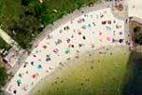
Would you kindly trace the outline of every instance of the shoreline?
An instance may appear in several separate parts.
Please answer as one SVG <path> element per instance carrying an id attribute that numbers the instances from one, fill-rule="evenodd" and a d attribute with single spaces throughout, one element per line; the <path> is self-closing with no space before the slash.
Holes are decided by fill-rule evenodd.
<path id="1" fill-rule="evenodd" d="M 46 39 L 49 39 L 50 41 L 50 37 L 55 36 L 57 36 L 58 32 L 57 32 L 60 28 L 64 27 L 64 31 L 66 31 L 65 28 L 65 26 L 70 26 L 75 27 L 77 26 L 73 26 L 73 24 L 69 24 L 73 21 L 68 20 L 68 22 L 66 24 L 62 25 L 59 26 L 61 27 L 55 28 L 54 32 L 51 32 L 53 31 L 52 29 L 50 34 L 50 35 L 48 34 L 43 36 L 45 36 L 48 38 L 44 38 L 41 42 L 39 42 L 35 49 L 33 49 L 31 54 L 30 54 L 26 60 L 26 62 L 31 62 L 31 60 L 33 60 L 32 56 L 37 57 L 35 56 L 39 56 L 40 59 L 42 54 L 42 56 L 44 56 L 43 54 L 43 50 L 41 48 L 42 48 L 41 45 L 45 44 L 46 42 L 47 44 Z M 110 39 L 112 38 L 107 38 L 108 42 L 106 40 L 106 39 L 103 38 L 99 39 L 100 38 L 96 36 L 96 40 L 98 39 L 98 41 L 96 41 L 92 40 L 88 40 L 91 41 L 89 42 L 96 43 L 96 45 L 95 49 L 103 46 L 103 47 L 108 45 L 111 44 L 112 46 L 115 45 L 123 45 L 127 44 L 125 42 L 121 43 L 117 42 L 118 39 L 119 41 L 119 38 L 123 38 L 124 40 L 124 41 L 128 39 L 126 37 L 125 39 L 125 34 L 120 35 L 118 34 L 115 36 L 110 33 L 110 34 L 106 32 L 105 31 L 104 36 L 111 36 L 115 38 L 116 39 L 116 42 L 112 43 L 110 43 Z M 111 20 L 115 18 L 118 22 L 116 23 L 118 23 L 117 27 L 119 28 L 120 27 L 119 33 L 120 31 L 120 30 L 125 33 L 123 29 L 125 29 L 125 27 L 123 25 L 124 21 L 117 18 L 113 15 L 111 8 L 106 7 L 108 8 L 97 10 L 92 9 L 94 8 L 90 9 L 93 11 L 88 13 L 84 13 L 85 12 L 84 10 L 83 14 L 81 13 L 81 18 L 80 16 L 74 19 L 73 18 L 74 23 L 76 23 L 78 19 L 82 18 L 82 16 L 89 15 L 87 14 L 92 14 L 94 12 L 98 13 L 98 15 L 99 15 L 103 14 L 101 12 L 105 11 L 105 10 L 109 12 L 107 15 L 108 15 L 106 19 L 111 19 Z M 22 65 L 22 66 L 19 70 L 15 75 L 15 77 L 17 76 L 18 78 L 18 73 L 19 73 L 23 72 L 21 68 L 25 66 L 27 65 L 30 66 L 26 68 L 32 69 L 34 70 L 34 67 L 32 67 L 31 68 L 30 63 L 26 63 Z M 49 74 L 51 70 L 55 68 L 58 64 L 51 64 L 51 68 L 50 66 L 48 66 L 50 71 L 49 70 Z M 75 40 L 79 39 L 80 41 L 80 38 L 79 38 L 75 39 L 74 45 L 75 44 L 76 44 L 79 42 Z M 70 34 L 64 34 L 64 36 L 62 37 L 68 37 Z M 81 44 L 81 46 L 85 44 L 89 44 L 88 45 L 91 43 L 86 42 L 83 44 Z M 40 75 L 40 78 L 46 75 L 44 73 L 43 75 L 37 74 Z M 115 26 L 111 25 L 112 29 L 115 29 Z M 106 42 L 102 43 L 100 43 L 102 41 L 100 40 L 102 40 L 106 41 Z M 53 41 L 58 37 L 54 37 L 56 38 L 51 41 L 53 45 Z M 35 59 L 34 61 L 39 63 L 38 60 Z M 44 49 L 46 49 L 47 46 L 44 45 Z M 88 34 L 84 34 L 89 38 L 91 37 L 88 37 Z M 26 80 L 30 80 L 28 76 Z M 66 46 L 65 47 L 66 43 L 62 48 L 65 48 Z M 51 49 L 52 50 L 51 46 L 49 44 L 50 49 L 49 50 Z M 56 48 L 55 52 L 59 51 Z M 89 17 L 88 22 L 90 22 L 90 18 Z M 12 84 L 16 86 L 16 83 L 12 82 L 15 84 Z M 81 30 L 81 31 L 87 33 L 83 30 Z M 88 47 L 88 46 L 84 49 L 86 50 Z M 38 54 L 38 52 L 41 52 L 41 54 Z M 77 32 L 79 30 L 77 27 Z M 30 72 L 34 72 L 35 71 L 30 71 Z M 37 50 L 40 48 L 41 50 Z M 106 28 L 110 29 L 109 27 Z M 23 81 L 25 81 L 25 80 L 24 78 Z M 41 79 L 36 80 L 38 81 Z M 30 87 L 28 90 L 31 89 Z M 86 18 L 88 16 L 84 17 Z M 98 24 L 100 24 L 99 21 Z M 121 22 L 122 26 L 120 24 Z M 72 31 L 72 30 L 73 29 L 69 30 Z M 74 33 L 75 35 L 77 34 L 75 33 Z M 50 36 L 51 34 L 53 36 Z M 11 88 L 10 86 L 9 90 Z M 96 35 L 97 35 L 98 34 L 94 34 Z M 53 62 L 54 63 L 55 59 Z M 13 89 L 16 87 L 12 88 Z M 97 27 L 99 27 L 98 25 Z M 67 31 L 69 31 L 68 29 Z M 87 29 L 86 31 L 88 31 Z M 67 36 L 65 35 L 69 35 Z M 92 37 L 90 38 L 92 39 Z M 63 39 L 65 38 L 61 38 Z M 99 42 L 97 42 L 99 41 L 101 41 Z M 37 51 L 37 55 L 36 53 Z M 74 55 L 73 53 L 72 55 Z M 66 60 L 65 58 L 64 60 Z M 57 63 L 56 61 L 55 63 Z M 12 81 L 14 81 L 13 79 Z M 21 89 L 20 87 L 19 89 Z M 20 91 L 19 93 L 21 93 Z M 23 93 L 25 93 L 24 91 Z M 110 16 L 112 17 L 109 17 Z M 96 21 L 97 23 L 97 20 Z M 101 36 L 101 33 L 100 34 Z"/>
<path id="2" fill-rule="evenodd" d="M 69 60 L 69 64 L 62 64 L 64 65 L 63 67 L 61 66 L 56 69 L 56 71 L 55 71 L 51 74 L 47 76 L 36 85 L 38 86 L 36 86 L 30 91 L 30 95 L 32 95 L 36 93 L 34 92 L 38 92 L 39 88 L 41 91 L 42 86 L 47 87 L 48 84 L 47 83 L 53 82 L 53 81 L 55 78 L 55 76 L 62 76 L 62 73 L 58 73 L 61 72 L 65 72 L 63 71 L 70 73 L 72 73 L 68 71 L 68 68 L 74 68 L 79 67 L 83 64 L 85 63 L 81 63 L 82 61 L 80 60 L 85 60 L 85 58 L 90 58 L 90 59 L 86 59 L 88 60 L 87 62 L 91 61 L 92 60 L 92 57 L 91 58 L 88 56 L 90 56 L 91 53 L 91 56 L 93 56 L 94 60 L 93 58 L 93 61 L 97 61 L 95 60 L 99 59 L 98 56 L 107 56 L 107 55 L 111 56 L 110 53 L 112 53 L 112 56 L 120 56 L 118 55 L 123 53 L 117 52 L 121 50 L 122 51 L 128 55 L 130 54 L 129 48 L 125 46 L 122 47 L 118 46 L 110 47 L 112 46 L 107 46 L 107 47 L 97 50 L 91 51 L 87 51 L 83 53 L 79 54 L 82 56 L 80 58 L 82 59 L 74 59 L 76 58 Z M 68 61 L 64 62 L 67 63 L 68 63 Z M 99 53 L 102 52 L 102 54 Z M 90 62 L 89 65 L 91 64 Z M 110 56 L 109 58 L 111 58 Z M 97 64 L 96 62 L 95 64 Z"/>

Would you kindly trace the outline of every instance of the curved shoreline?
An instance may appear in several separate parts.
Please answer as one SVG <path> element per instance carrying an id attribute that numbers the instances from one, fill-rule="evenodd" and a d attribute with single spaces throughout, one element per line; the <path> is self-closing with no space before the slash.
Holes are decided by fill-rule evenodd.
<path id="1" fill-rule="evenodd" d="M 101 49 L 92 51 L 87 51 L 83 53 L 79 54 L 81 55 L 80 59 L 72 59 L 66 62 L 65 62 L 63 67 L 61 66 L 56 69 L 56 71 L 51 74 L 47 76 L 36 85 L 38 86 L 36 86 L 30 91 L 30 95 L 34 95 L 36 91 L 37 92 L 39 91 L 37 90 L 43 90 L 40 88 L 46 89 L 43 87 L 47 87 L 49 85 L 46 83 L 50 83 L 51 82 L 52 83 L 56 77 L 58 77 L 63 76 L 59 74 L 63 74 L 58 72 L 65 72 L 63 71 L 69 72 L 69 73 L 71 72 L 67 71 L 68 69 L 72 68 L 76 67 L 74 68 L 80 67 L 81 64 L 85 64 L 83 63 L 77 63 L 80 62 L 82 60 L 88 60 L 89 63 L 89 60 L 92 60 L 92 57 L 94 57 L 93 61 L 94 60 L 95 62 L 95 59 L 99 59 L 98 56 L 105 56 L 109 55 L 111 56 L 110 53 L 112 53 L 112 56 L 119 56 L 119 54 L 123 54 L 124 52 L 125 57 L 127 54 L 128 56 L 126 57 L 129 57 L 129 52 L 130 54 L 129 48 L 124 46 L 123 47 L 119 46 L 113 46 L 115 47 L 108 46 Z M 85 59 L 89 57 L 90 59 Z M 88 56 L 90 56 L 91 53 L 91 58 Z M 69 63 L 70 64 L 65 64 L 65 63 Z M 87 64 L 89 65 L 92 63 Z M 99 53 L 101 52 L 102 54 Z M 111 59 L 111 57 L 109 58 Z M 120 51 L 122 52 L 119 52 Z M 125 54 L 126 52 L 126 55 Z M 79 61 L 76 61 L 77 60 Z M 37 93 L 36 94 L 37 95 Z"/>
<path id="2" fill-rule="evenodd" d="M 103 16 L 101 15 L 104 14 L 100 12 L 106 12 L 107 18 L 103 20 L 111 20 L 115 19 L 116 21 L 114 22 L 115 24 L 110 25 L 112 27 L 107 27 L 108 29 L 112 28 L 112 30 L 118 27 L 119 29 L 119 27 L 121 28 L 117 31 L 115 32 L 119 32 L 115 35 L 112 35 L 112 32 L 114 31 L 108 30 L 106 29 L 106 31 L 102 30 L 103 29 L 96 29 L 96 34 L 94 31 L 96 39 L 92 38 L 93 35 L 91 34 L 83 34 L 88 37 L 87 40 L 89 37 L 89 40 L 83 44 L 87 44 L 89 45 L 88 41 L 94 43 L 95 43 L 96 46 L 95 49 L 103 46 L 110 45 L 123 45 L 121 46 L 125 45 L 125 42 L 121 43 L 117 42 L 117 41 L 113 43 L 111 41 L 114 36 L 114 39 L 119 40 L 119 38 L 123 38 L 125 40 L 123 41 L 128 40 L 124 37 L 126 36 L 122 33 L 125 33 L 124 30 L 125 29 L 123 25 L 124 25 L 124 21 L 119 19 L 114 16 L 113 16 L 111 8 L 108 8 L 108 7 L 101 10 L 94 10 L 93 8 L 89 9 L 93 11 L 88 13 L 84 13 L 85 11 L 89 11 L 87 10 L 85 10 L 82 15 L 82 13 L 79 14 L 81 14 L 81 18 L 80 16 L 75 19 L 73 19 L 70 21 L 74 20 L 77 22 L 76 20 L 78 20 L 83 17 L 82 16 L 90 14 L 91 16 L 91 14 L 95 15 L 95 13 L 98 13 L 99 16 Z M 31 71 L 29 72 L 34 72 L 34 68 L 36 67 L 31 67 L 30 63 L 32 60 L 39 64 L 41 62 L 36 59 L 33 59 L 32 55 L 33 56 L 35 57 L 38 56 L 42 58 L 40 59 L 41 61 L 45 59 L 41 57 L 45 56 L 42 53 L 46 53 L 41 48 L 43 48 L 42 46 L 45 44 L 47 44 L 46 40 L 49 41 L 48 38 L 47 34 L 48 35 L 49 35 L 46 30 L 46 35 L 44 35 L 44 39 L 40 42 L 39 41 L 38 46 L 36 51 L 36 47 L 28 57 L 26 60 L 26 61 L 15 75 L 15 78 L 19 76 L 17 75 L 22 72 L 24 73 L 24 68 L 22 70 L 22 67 L 25 67 L 27 65 L 28 65 L 27 70 Z M 52 34 L 52 36 L 56 36 L 55 37 L 55 38 L 51 40 L 52 44 L 53 44 L 55 39 L 57 39 L 56 35 L 57 37 L 58 32 L 60 32 L 59 27 L 54 30 L 52 30 L 51 29 L 50 34 Z M 67 17 L 68 22 L 62 25 L 60 25 L 61 29 L 62 29 L 64 25 L 64 33 L 67 33 L 67 31 L 65 29 L 66 24 L 71 26 L 71 25 L 67 23 L 71 23 L 70 22 Z M 64 37 L 69 37 L 70 35 L 69 33 L 72 32 L 70 33 L 74 32 L 72 30 L 68 30 L 69 34 L 63 34 L 60 38 L 64 39 Z M 85 30 L 78 29 L 79 26 L 76 28 L 75 28 L 77 32 L 72 34 L 76 35 L 78 31 L 78 30 L 83 32 L 86 33 L 85 31 L 88 31 L 87 29 Z M 33 83 L 34 85 L 46 74 L 42 75 L 38 74 L 40 75 L 40 79 L 37 80 L 32 82 L 31 84 Z M 76 37 L 75 41 L 74 39 L 74 44 L 77 45 L 77 42 L 81 40 L 80 36 L 79 38 Z M 103 34 L 105 36 L 101 38 L 100 39 L 98 35 L 97 37 L 97 34 L 102 35 L 102 33 L 99 33 L 99 31 L 104 31 Z M 100 25 L 101 20 L 99 23 L 97 19 L 96 22 L 96 24 L 97 22 L 100 26 L 97 26 L 97 28 L 101 28 L 101 26 L 103 27 L 106 28 L 105 26 L 102 25 Z M 54 69 L 58 64 L 54 64 L 55 58 L 51 65 L 51 67 L 54 65 L 53 68 Z M 19 86 L 19 93 L 26 93 L 26 91 L 24 92 Z M 11 83 L 18 88 L 16 85 L 15 80 L 14 78 Z M 52 45 L 48 45 L 51 48 L 47 50 L 47 52 L 52 51 L 52 50 L 51 46 L 54 48 L 56 48 L 52 46 Z M 30 79 L 30 74 L 28 74 L 25 79 L 22 80 L 25 81 L 26 79 Z M 62 48 L 66 48 L 66 43 L 64 42 L 65 45 L 62 46 Z M 88 22 L 91 23 L 90 20 L 89 16 L 88 18 Z M 74 24 L 73 28 L 77 25 L 79 25 L 78 23 L 76 24 Z M 120 32 L 123 34 L 121 35 L 117 34 Z M 40 56 L 38 53 L 38 52 L 43 52 L 39 54 L 41 54 Z M 106 40 L 103 42 L 101 42 L 101 40 Z M 48 66 L 50 70 L 51 69 L 50 66 Z M 14 90 L 15 87 L 13 87 L 12 90 Z M 105 38 L 104 37 L 107 37 L 107 41 Z M 84 48 L 87 49 L 88 47 L 88 46 Z M 56 49 L 55 52 L 59 51 Z M 108 21 L 109 23 L 113 23 L 109 21 Z M 44 47 L 45 49 L 48 46 Z M 94 26 L 92 26 L 93 28 L 94 30 Z M 106 36 L 110 36 L 110 38 L 108 37 Z M 83 39 L 85 40 L 85 36 Z M 54 31 L 54 34 L 53 33 L 52 31 Z M 12 87 L 7 88 L 9 89 Z M 31 89 L 30 87 L 28 90 L 28 92 L 30 88 Z M 96 5 L 95 8 L 97 8 Z M 95 20 L 97 18 L 96 16 Z M 102 19 L 100 17 L 98 18 Z M 33 86 L 32 84 L 31 88 Z M 117 25 L 115 26 L 116 23 Z M 56 30 L 58 30 L 58 31 L 55 31 Z M 37 49 L 39 49 L 40 47 L 40 50 Z M 91 32 L 93 32 L 92 30 Z M 90 32 L 86 32 L 88 33 Z M 45 38 L 46 36 L 47 38 Z M 76 41 L 77 39 L 78 41 Z M 72 55 L 74 55 L 73 53 Z M 64 60 L 66 60 L 65 58 Z M 57 63 L 56 61 L 55 63 Z M 31 79 L 30 81 L 32 81 Z M 91 20 L 92 22 L 92 19 Z M 62 49 L 61 50 L 62 52 Z M 29 70 L 30 69 L 32 70 Z M 27 86 L 27 83 L 26 84 Z"/>

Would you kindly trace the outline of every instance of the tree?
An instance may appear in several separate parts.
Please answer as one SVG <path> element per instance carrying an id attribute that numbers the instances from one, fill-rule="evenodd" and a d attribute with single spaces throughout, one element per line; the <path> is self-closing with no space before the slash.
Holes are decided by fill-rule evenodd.
<path id="1" fill-rule="evenodd" d="M 136 33 L 141 31 L 141 27 L 137 26 L 135 28 L 134 26 L 133 32 Z"/>
<path id="2" fill-rule="evenodd" d="M 142 32 L 141 27 L 137 26 L 136 27 L 135 26 L 133 30 L 134 34 L 134 42 L 137 44 L 142 45 Z"/>
<path id="3" fill-rule="evenodd" d="M 8 77 L 7 72 L 6 74 L 6 69 L 4 67 L 0 67 L 0 87 L 4 86 Z"/>
<path id="4" fill-rule="evenodd" d="M 39 35 L 39 31 L 38 31 L 40 27 L 40 24 L 36 17 L 29 15 L 24 16 L 26 15 L 24 15 L 17 24 L 16 22 L 12 28 L 12 30 L 14 30 L 16 34 L 16 37 L 15 34 L 12 34 L 13 38 L 19 43 L 22 48 L 27 49 L 31 46 L 30 43 L 34 38 L 38 33 Z"/>
<path id="5" fill-rule="evenodd" d="M 30 2 L 30 0 L 21 0 L 21 5 L 25 6 L 29 6 L 28 5 Z"/>
<path id="6" fill-rule="evenodd" d="M 2 89 L 2 88 L 6 83 L 8 78 L 8 74 L 6 73 L 6 69 L 2 66 L 0 66 L 0 95 L 4 95 L 4 93 Z"/>

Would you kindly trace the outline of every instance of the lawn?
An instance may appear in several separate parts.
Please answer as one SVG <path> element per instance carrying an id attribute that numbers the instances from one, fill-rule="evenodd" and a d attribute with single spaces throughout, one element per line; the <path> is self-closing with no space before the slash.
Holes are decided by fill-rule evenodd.
<path id="1" fill-rule="evenodd" d="M 100 0 L 44 0 L 44 2 L 42 4 L 38 1 L 40 0 L 0 0 L 0 24 L 2 25 L 2 29 L 6 31 L 11 37 L 18 42 L 21 47 L 25 49 L 29 49 L 30 48 L 32 44 L 31 42 L 36 38 L 38 34 L 40 34 L 43 29 L 46 25 L 51 24 L 55 21 L 60 18 L 62 18 L 62 16 L 72 12 L 76 9 L 78 9 L 83 6 L 86 6 Z"/>
<path id="2" fill-rule="evenodd" d="M 19 18 L 21 13 L 22 13 L 20 4 L 20 0 L 0 0 L 0 24 L 2 24 L 2 28 L 6 29 L 4 30 L 8 30 L 8 29 L 13 23 L 14 22 L 18 22 L 20 18 Z"/>
<path id="3" fill-rule="evenodd" d="M 129 57 L 130 52 L 129 51 L 127 48 L 121 48 L 115 47 L 117 48 L 111 48 L 109 51 L 108 49 L 106 54 L 99 54 L 99 52 L 103 52 L 102 53 L 106 50 L 100 50 L 95 52 L 93 51 L 89 53 L 85 53 L 81 55 L 81 56 L 78 60 L 74 59 L 65 63 L 67 64 L 63 67 L 58 68 L 55 72 L 50 75 L 46 76 L 48 77 L 42 81 L 32 90 L 31 95 L 123 95 L 122 92 L 123 87 L 126 79 L 127 68 L 127 64 Z"/>

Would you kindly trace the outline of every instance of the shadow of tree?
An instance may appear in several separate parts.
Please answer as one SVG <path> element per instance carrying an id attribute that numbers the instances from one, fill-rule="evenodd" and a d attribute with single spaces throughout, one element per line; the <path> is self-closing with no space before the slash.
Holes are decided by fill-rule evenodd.
<path id="1" fill-rule="evenodd" d="M 132 51 L 129 58 L 128 65 L 128 71 L 126 75 L 127 79 L 125 79 L 126 83 L 125 83 L 122 91 L 122 95 L 142 95 L 142 53 L 137 53 L 139 52 Z"/>

